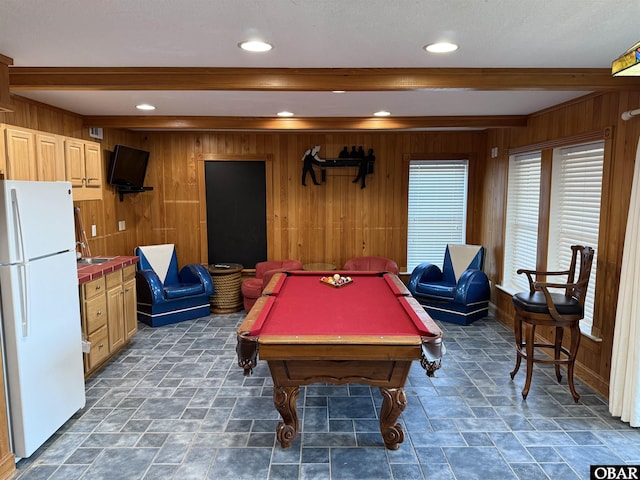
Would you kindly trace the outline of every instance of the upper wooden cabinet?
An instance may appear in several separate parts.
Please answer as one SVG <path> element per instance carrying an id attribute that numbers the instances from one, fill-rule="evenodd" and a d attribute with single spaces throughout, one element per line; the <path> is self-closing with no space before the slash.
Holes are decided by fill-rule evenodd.
<path id="1" fill-rule="evenodd" d="M 100 144 L 49 133 L 8 125 L 0 125 L 0 172 L 5 178 L 15 180 L 52 181 L 71 181 L 74 188 L 73 195 L 74 200 L 85 200 L 102 199 L 102 166 Z"/>
<path id="2" fill-rule="evenodd" d="M 2 150 L 0 167 L 7 178 L 15 180 L 27 180 L 52 181 L 65 180 L 65 172 L 64 157 L 62 149 L 62 137 L 58 135 L 40 132 L 34 130 L 6 125 L 1 128 L 2 132 Z"/>
<path id="3" fill-rule="evenodd" d="M 66 179 L 65 170 L 65 166 L 62 143 L 62 137 L 58 135 L 45 133 L 35 133 L 35 147 L 36 151 L 35 160 L 35 166 L 36 180 L 45 181 L 63 181 Z"/>
<path id="4" fill-rule="evenodd" d="M 6 125 L 4 129 L 5 149 L 4 153 L 6 165 L 6 178 L 14 180 L 36 180 L 36 161 L 35 132 L 31 130 Z"/>
<path id="5" fill-rule="evenodd" d="M 85 200 L 102 200 L 102 188 L 103 180 L 100 144 L 93 142 L 76 139 L 65 138 L 64 143 L 64 149 L 66 172 L 66 179 L 72 183 L 74 201 Z"/>

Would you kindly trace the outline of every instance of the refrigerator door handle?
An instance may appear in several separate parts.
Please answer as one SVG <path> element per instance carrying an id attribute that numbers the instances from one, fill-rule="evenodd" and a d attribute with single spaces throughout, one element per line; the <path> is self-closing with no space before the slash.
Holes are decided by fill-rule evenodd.
<path id="1" fill-rule="evenodd" d="M 11 198 L 12 208 L 14 213 L 13 217 L 14 221 L 14 231 L 16 232 L 17 248 L 16 248 L 18 256 L 17 263 L 19 282 L 22 319 L 21 317 L 22 333 L 23 337 L 28 337 L 28 305 L 29 301 L 28 294 L 28 266 L 25 260 L 25 254 L 24 239 L 20 211 L 20 206 L 16 189 L 11 189 Z"/>
<path id="2" fill-rule="evenodd" d="M 25 262 L 25 252 L 23 232 L 20 211 L 20 203 L 19 205 L 17 190 L 15 189 L 11 189 L 11 200 L 13 212 L 14 228 L 17 243 L 16 248 L 18 257 L 16 259 L 16 263 Z"/>
<path id="3" fill-rule="evenodd" d="M 29 268 L 29 264 L 22 263 L 17 265 L 19 281 L 21 308 L 21 316 L 22 336 L 27 337 L 29 333 L 29 323 L 28 321 L 29 317 L 28 312 L 29 308 L 28 283 L 29 276 L 28 272 Z"/>

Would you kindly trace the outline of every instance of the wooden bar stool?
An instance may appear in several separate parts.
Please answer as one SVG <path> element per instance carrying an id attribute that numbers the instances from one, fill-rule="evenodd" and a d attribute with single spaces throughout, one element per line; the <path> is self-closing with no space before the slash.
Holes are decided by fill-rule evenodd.
<path id="1" fill-rule="evenodd" d="M 578 322 L 584 317 L 584 305 L 594 253 L 591 247 L 575 245 L 572 248 L 572 258 L 568 271 L 548 272 L 520 269 L 516 272 L 527 274 L 530 288 L 529 292 L 516 293 L 512 298 L 515 308 L 515 338 L 517 353 L 515 369 L 510 373 L 512 380 L 518 371 L 523 357 L 527 362 L 526 381 L 522 392 L 523 400 L 527 397 L 530 388 L 533 367 L 534 363 L 554 364 L 558 383 L 562 379 L 560 365 L 566 365 L 568 385 L 575 402 L 579 401 L 579 395 L 575 389 L 573 379 L 574 365 L 580 342 L 581 335 Z M 535 331 L 537 326 L 552 327 L 556 330 L 554 343 L 535 343 Z M 540 282 L 539 277 L 566 275 L 567 279 L 566 283 Z M 553 358 L 545 357 L 534 357 L 535 348 L 553 350 Z M 570 329 L 571 339 L 569 348 L 562 346 L 564 328 Z M 574 280 L 578 262 L 580 267 L 577 281 Z M 552 293 L 549 289 L 563 289 L 563 293 Z M 523 326 L 526 326 L 526 338 L 523 342 Z"/>

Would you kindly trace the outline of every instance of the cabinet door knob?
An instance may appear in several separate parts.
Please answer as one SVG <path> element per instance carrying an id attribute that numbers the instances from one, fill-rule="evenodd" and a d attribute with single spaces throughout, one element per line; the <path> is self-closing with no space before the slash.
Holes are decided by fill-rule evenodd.
<path id="1" fill-rule="evenodd" d="M 104 347 L 104 343 L 100 343 L 98 346 L 99 349 L 102 349 Z"/>

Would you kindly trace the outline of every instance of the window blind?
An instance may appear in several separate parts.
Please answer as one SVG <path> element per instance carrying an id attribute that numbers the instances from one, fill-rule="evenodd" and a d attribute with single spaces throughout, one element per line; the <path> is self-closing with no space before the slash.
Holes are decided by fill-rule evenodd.
<path id="1" fill-rule="evenodd" d="M 596 277 L 597 252 L 604 155 L 604 141 L 575 146 L 555 149 L 552 168 L 551 211 L 547 265 L 551 270 L 568 268 L 571 257 L 571 245 L 584 245 L 592 247 L 595 252 L 585 304 L 585 317 L 580 323 L 581 330 L 590 334 L 593 323 L 594 297 Z"/>
<path id="2" fill-rule="evenodd" d="M 448 243 L 464 244 L 466 240 L 466 216 L 468 165 L 468 160 L 418 160 L 410 162 L 409 174 L 408 223 L 407 267 L 409 272 L 422 262 L 430 262 L 441 266 L 444 258 L 445 248 Z"/>
<path id="3" fill-rule="evenodd" d="M 517 275 L 517 270 L 521 268 L 528 269 L 536 269 L 540 186 L 541 152 L 511 156 L 509 161 L 505 241 L 504 269 L 502 286 L 510 291 L 529 291 L 526 275 Z"/>

